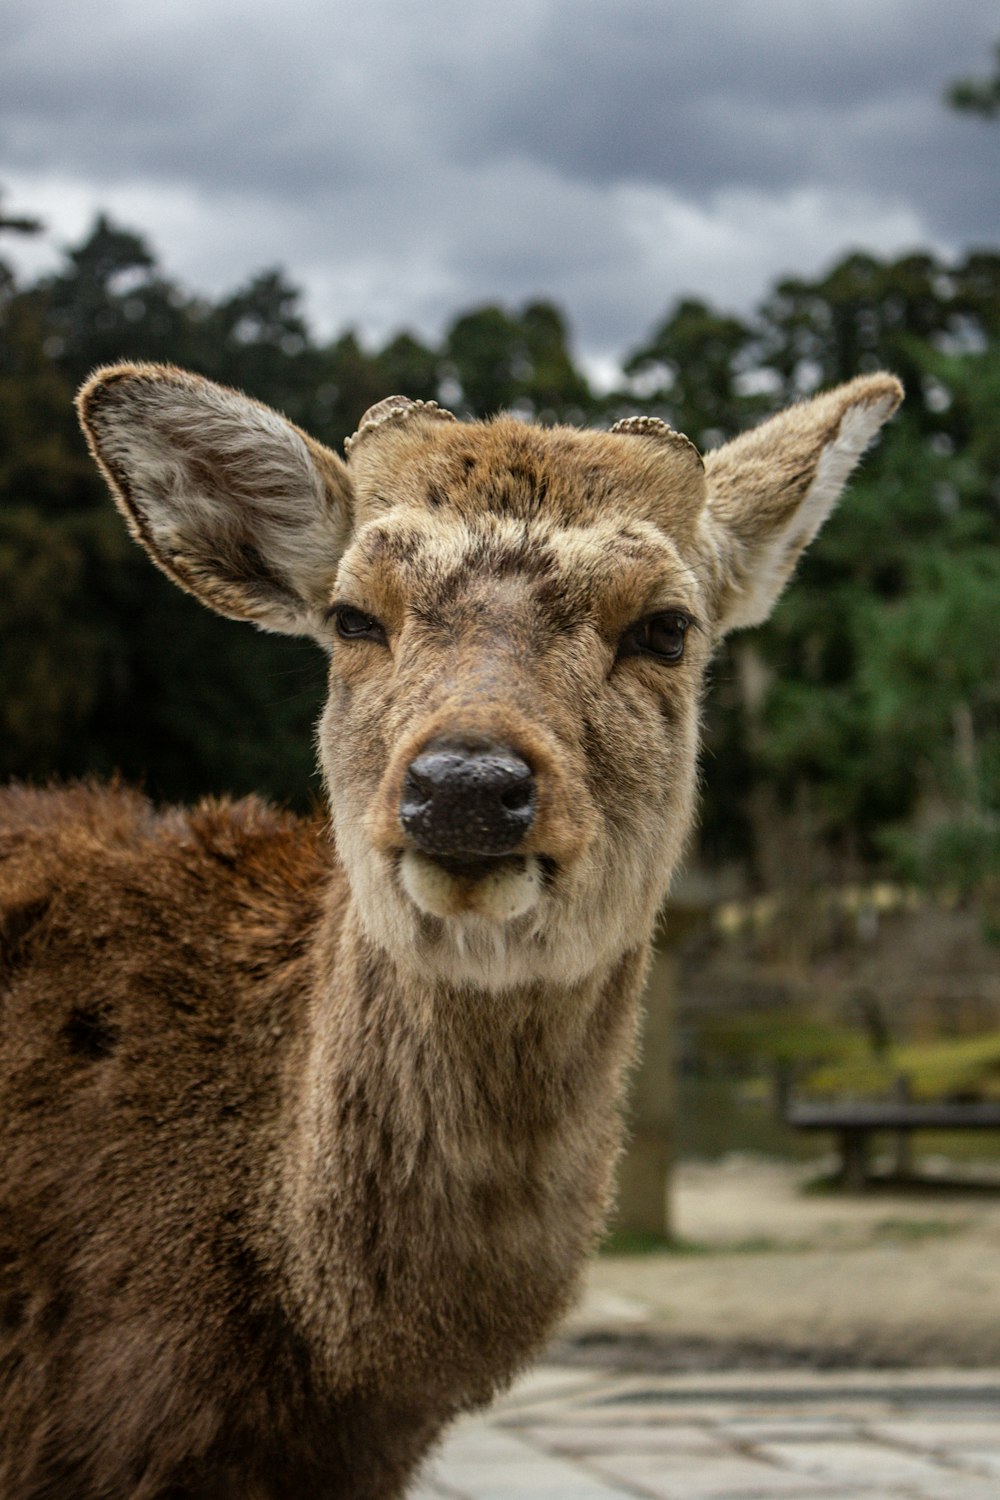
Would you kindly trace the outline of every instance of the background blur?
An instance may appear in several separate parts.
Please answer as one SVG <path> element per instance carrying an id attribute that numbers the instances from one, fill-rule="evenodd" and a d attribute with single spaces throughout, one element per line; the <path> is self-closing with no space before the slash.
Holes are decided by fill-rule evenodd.
<path id="1" fill-rule="evenodd" d="M 391 2 L 366 8 L 293 0 L 281 9 L 226 0 L 75 7 L 62 0 L 7 0 L 0 72 L 0 773 L 30 780 L 120 772 L 163 800 L 256 790 L 301 807 L 318 798 L 311 739 L 325 674 L 318 650 L 214 618 L 160 577 L 128 539 L 75 429 L 72 392 L 93 365 L 122 358 L 172 361 L 245 389 L 336 446 L 372 402 L 397 391 L 479 416 L 505 406 L 542 421 L 599 424 L 650 411 L 710 447 L 808 391 L 884 365 L 903 376 L 909 399 L 769 625 L 730 644 L 718 659 L 706 708 L 703 821 L 670 933 L 681 947 L 682 1150 L 797 1149 L 772 1126 L 768 1089 L 792 1070 L 813 1092 L 881 1092 L 904 1072 L 917 1094 L 960 1098 L 1000 1096 L 1000 104 L 993 0 L 818 0 L 814 3 L 516 0 L 495 10 L 442 0 L 429 11 Z"/>

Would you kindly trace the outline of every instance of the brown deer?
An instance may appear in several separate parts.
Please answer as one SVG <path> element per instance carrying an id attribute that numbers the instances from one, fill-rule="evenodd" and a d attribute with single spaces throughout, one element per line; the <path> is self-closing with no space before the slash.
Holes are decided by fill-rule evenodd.
<path id="1" fill-rule="evenodd" d="M 872 374 L 795 407 L 707 456 L 656 419 L 628 419 L 609 432 L 457 421 L 439 408 L 394 397 L 368 412 L 342 461 L 263 405 L 174 368 L 124 365 L 99 372 L 80 393 L 82 424 L 132 533 L 168 575 L 220 613 L 315 638 L 330 654 L 329 696 L 317 736 L 332 818 L 328 829 L 245 800 L 156 813 L 140 795 L 116 788 L 12 789 L 0 801 L 0 1131 L 0 1492 L 5 1500 L 386 1500 L 399 1496 L 448 1418 L 491 1397 L 537 1350 L 566 1306 L 605 1217 L 621 1130 L 619 1110 L 654 921 L 693 820 L 700 689 L 712 648 L 726 631 L 763 621 L 861 454 L 902 397 L 894 377 Z"/>

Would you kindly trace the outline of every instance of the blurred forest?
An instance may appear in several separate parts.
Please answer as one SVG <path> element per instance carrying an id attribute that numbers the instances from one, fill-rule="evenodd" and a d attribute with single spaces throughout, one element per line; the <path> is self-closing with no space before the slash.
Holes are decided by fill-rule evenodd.
<path id="1" fill-rule="evenodd" d="M 460 414 L 481 416 L 506 407 L 542 422 L 606 425 L 634 411 L 658 414 L 708 448 L 812 390 L 885 365 L 903 377 L 909 398 L 767 627 L 733 640 L 717 660 L 707 706 L 701 856 L 710 866 L 737 865 L 761 886 L 888 875 L 970 891 L 997 890 L 1000 866 L 1000 251 L 984 250 L 950 263 L 922 251 L 891 261 L 853 253 L 818 280 L 782 280 L 745 321 L 690 298 L 675 303 L 624 361 L 621 390 L 596 392 L 574 360 L 564 315 L 550 302 L 466 310 L 434 345 L 403 331 L 380 348 L 366 347 L 352 330 L 323 343 L 308 326 L 297 291 L 280 270 L 268 270 L 215 303 L 174 282 L 140 235 L 101 217 L 55 273 L 24 282 L 0 260 L 0 774 L 33 780 L 121 771 L 161 800 L 257 789 L 298 806 L 318 795 L 311 737 L 325 678 L 320 651 L 214 617 L 164 580 L 129 540 L 79 437 L 71 398 L 94 365 L 123 358 L 167 361 L 195 369 L 273 404 L 329 445 L 340 445 L 368 406 L 392 392 L 437 399 Z M 38 233 L 32 219 L 0 213 L 0 234 Z"/>

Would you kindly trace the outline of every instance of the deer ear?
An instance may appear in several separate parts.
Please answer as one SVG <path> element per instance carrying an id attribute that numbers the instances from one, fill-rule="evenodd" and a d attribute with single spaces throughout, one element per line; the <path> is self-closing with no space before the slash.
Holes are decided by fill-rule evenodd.
<path id="1" fill-rule="evenodd" d="M 352 514 L 351 490 L 344 462 L 268 407 L 200 377 L 163 365 L 123 365 L 101 369 L 83 386 L 76 403 L 91 449 L 133 534 L 165 573 L 217 612 L 286 634 L 319 634 L 337 564 L 347 542 Z"/>
<path id="2" fill-rule="evenodd" d="M 769 615 L 801 556 L 835 505 L 852 470 L 877 433 L 903 399 L 902 385 L 893 375 L 882 373 L 857 379 L 785 411 L 705 457 L 708 498 L 706 520 L 717 573 L 717 627 L 719 634 L 761 623 Z"/>

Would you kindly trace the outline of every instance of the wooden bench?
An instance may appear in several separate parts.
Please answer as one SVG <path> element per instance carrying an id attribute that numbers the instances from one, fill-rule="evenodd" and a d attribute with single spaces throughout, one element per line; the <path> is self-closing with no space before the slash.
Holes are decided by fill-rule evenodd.
<path id="1" fill-rule="evenodd" d="M 1000 1102 L 918 1102 L 902 1099 L 880 1101 L 788 1101 L 783 1113 L 785 1122 L 798 1130 L 835 1132 L 839 1142 L 842 1181 L 848 1188 L 862 1188 L 869 1178 L 869 1144 L 871 1136 L 878 1132 L 893 1132 L 897 1138 L 897 1170 L 904 1176 L 910 1167 L 909 1146 L 913 1132 L 933 1130 L 1000 1130 Z"/>

